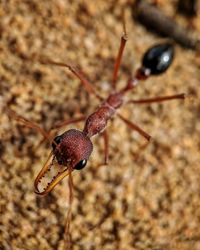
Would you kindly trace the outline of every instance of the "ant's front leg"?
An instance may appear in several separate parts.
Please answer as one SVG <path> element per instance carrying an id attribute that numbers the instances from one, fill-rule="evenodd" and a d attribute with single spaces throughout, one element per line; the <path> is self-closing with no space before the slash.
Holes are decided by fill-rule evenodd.
<path id="1" fill-rule="evenodd" d="M 84 116 L 79 116 L 81 117 L 73 118 L 59 122 L 55 123 L 55 124 L 51 129 L 51 130 L 56 129 L 72 124 L 80 122 L 85 120 L 87 118 Z"/>
<path id="2" fill-rule="evenodd" d="M 7 114 L 10 118 L 20 122 L 20 123 L 29 128 L 31 128 L 35 130 L 41 134 L 43 137 L 45 141 L 46 139 L 50 141 L 51 142 L 50 136 L 49 133 L 35 123 L 31 121 L 30 121 L 22 116 L 17 114 L 17 113 L 12 110 L 8 108 L 7 107 L 6 112 Z"/>
<path id="3" fill-rule="evenodd" d="M 58 122 L 55 123 L 48 132 L 48 133 L 51 137 L 51 143 L 55 135 L 55 132 L 53 130 L 62 128 L 62 127 L 73 124 L 80 122 L 85 120 L 85 116 L 79 116 L 81 117 L 73 118 L 66 120 Z M 40 146 L 45 140 L 45 138 L 44 138 L 39 142 L 38 146 Z"/>
<path id="4" fill-rule="evenodd" d="M 51 144 L 53 139 L 52 132 L 52 130 L 56 129 L 72 124 L 85 120 L 85 118 L 86 117 L 82 116 L 76 118 L 72 118 L 61 122 L 56 123 L 49 131 L 45 131 L 45 130 L 35 123 L 27 119 L 22 116 L 17 114 L 17 113 L 12 110 L 7 108 L 6 112 L 10 118 L 20 122 L 23 125 L 27 127 L 35 130 L 40 133 L 43 137 L 44 138 L 40 141 L 39 145 L 45 141 L 46 140 L 48 140 Z"/>

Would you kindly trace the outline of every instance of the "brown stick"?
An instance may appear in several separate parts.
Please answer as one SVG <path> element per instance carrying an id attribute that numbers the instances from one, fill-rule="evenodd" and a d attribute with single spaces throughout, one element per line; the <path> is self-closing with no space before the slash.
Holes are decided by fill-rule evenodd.
<path id="1" fill-rule="evenodd" d="M 199 40 L 194 38 L 190 32 L 183 27 L 178 24 L 171 18 L 167 16 L 160 10 L 156 7 L 146 2 L 141 0 L 142 1 L 137 1 L 133 8 L 135 18 L 148 29 L 150 29 L 162 35 L 172 38 L 178 43 L 184 47 L 200 51 L 200 42 Z"/>

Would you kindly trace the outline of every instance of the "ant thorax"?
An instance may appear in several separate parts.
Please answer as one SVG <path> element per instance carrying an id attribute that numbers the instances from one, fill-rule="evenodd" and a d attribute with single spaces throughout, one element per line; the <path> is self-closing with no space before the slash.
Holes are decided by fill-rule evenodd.
<path id="1" fill-rule="evenodd" d="M 83 132 L 89 137 L 91 137 L 97 134 L 98 134 L 104 130 L 107 124 L 107 121 L 114 115 L 116 111 L 123 103 L 123 96 L 120 92 L 116 92 L 116 93 L 110 95 L 102 104 L 98 109 L 87 118 Z"/>

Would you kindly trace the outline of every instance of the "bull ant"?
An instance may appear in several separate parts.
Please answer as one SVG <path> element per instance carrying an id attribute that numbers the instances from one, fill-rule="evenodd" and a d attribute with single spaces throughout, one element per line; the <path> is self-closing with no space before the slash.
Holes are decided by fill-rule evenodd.
<path id="1" fill-rule="evenodd" d="M 75 170 L 80 170 L 85 167 L 93 149 L 93 145 L 91 139 L 93 136 L 102 132 L 104 137 L 104 145 L 105 163 L 107 163 L 108 155 L 108 136 L 105 130 L 107 123 L 112 116 L 117 116 L 123 121 L 132 129 L 136 131 L 148 141 L 150 140 L 151 136 L 144 131 L 138 126 L 125 118 L 116 111 L 125 103 L 124 96 L 138 85 L 140 81 L 145 80 L 153 75 L 159 75 L 165 72 L 169 67 L 173 61 L 174 53 L 173 45 L 167 42 L 153 46 L 147 50 L 143 57 L 141 65 L 136 72 L 134 77 L 130 78 L 122 89 L 118 91 L 116 89 L 116 83 L 120 65 L 127 38 L 126 31 L 121 38 L 121 41 L 113 72 L 112 83 L 113 90 L 106 99 L 103 99 L 95 90 L 93 86 L 83 75 L 78 69 L 68 64 L 57 62 L 47 59 L 40 59 L 40 63 L 54 65 L 68 68 L 74 75 L 80 79 L 81 83 L 85 89 L 90 95 L 94 95 L 101 103 L 99 107 L 90 115 L 85 119 L 85 117 L 78 117 L 58 124 L 53 128 L 57 128 L 85 120 L 85 125 L 82 131 L 74 129 L 68 130 L 62 134 L 57 136 L 52 140 L 50 133 L 45 131 L 36 124 L 27 120 L 21 116 L 17 115 L 13 111 L 9 111 L 10 116 L 27 126 L 35 129 L 41 133 L 45 139 L 48 139 L 52 145 L 52 150 L 46 162 L 36 178 L 34 184 L 36 193 L 40 195 L 45 195 L 49 193 L 65 176 L 69 176 L 70 203 L 67 217 L 66 232 L 69 232 L 69 226 L 71 216 L 72 190 L 73 185 L 71 173 Z M 133 100 L 129 100 L 128 103 L 143 104 L 156 103 L 176 99 L 185 99 L 185 93 L 173 95 L 157 97 L 149 99 Z M 53 167 L 55 174 L 53 175 L 48 183 L 44 184 L 42 188 L 40 186 L 47 176 L 49 171 L 51 172 Z"/>

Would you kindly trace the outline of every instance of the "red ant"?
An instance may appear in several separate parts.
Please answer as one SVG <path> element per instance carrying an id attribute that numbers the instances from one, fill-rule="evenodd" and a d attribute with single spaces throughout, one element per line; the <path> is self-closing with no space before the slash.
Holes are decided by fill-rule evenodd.
<path id="1" fill-rule="evenodd" d="M 130 91 L 137 86 L 140 80 L 144 80 L 153 75 L 159 75 L 167 70 L 173 61 L 174 53 L 173 45 L 170 43 L 165 43 L 156 45 L 147 50 L 142 59 L 141 67 L 136 71 L 135 76 L 130 78 L 125 86 L 120 90 L 116 92 L 116 83 L 123 52 L 124 50 L 127 39 L 126 32 L 121 38 L 121 41 L 118 53 L 114 67 L 112 82 L 113 88 L 113 92 L 109 94 L 107 98 L 103 99 L 95 90 L 90 82 L 85 78 L 81 72 L 74 67 L 68 64 L 57 62 L 47 59 L 40 59 L 40 62 L 44 64 L 49 64 L 68 68 L 74 75 L 80 79 L 81 83 L 87 92 L 91 95 L 93 95 L 101 101 L 101 105 L 86 119 L 84 127 L 82 131 L 71 129 L 56 137 L 52 140 L 50 137 L 50 133 L 45 131 L 35 124 L 18 115 L 11 111 L 9 111 L 10 116 L 11 116 L 25 124 L 27 126 L 35 129 L 38 131 L 47 139 L 52 143 L 52 150 L 44 166 L 39 173 L 34 182 L 35 192 L 40 195 L 45 195 L 49 193 L 65 176 L 69 175 L 70 207 L 72 202 L 72 188 L 73 186 L 71 173 L 75 170 L 80 170 L 85 167 L 93 149 L 91 138 L 95 135 L 103 132 L 105 148 L 105 163 L 107 163 L 108 155 L 108 136 L 105 130 L 108 120 L 115 115 L 116 115 L 128 125 L 131 129 L 135 130 L 140 134 L 148 141 L 152 137 L 135 124 L 125 118 L 116 111 L 124 104 L 124 97 L 128 91 Z M 184 99 L 186 94 L 176 94 L 176 95 L 157 97 L 149 99 L 134 100 L 130 100 L 127 102 L 136 104 L 160 102 L 175 99 Z M 44 180 L 48 172 L 53 168 L 58 168 L 57 174 L 53 176 L 48 184 L 41 190 L 39 183 Z M 86 117 L 79 117 L 58 124 L 53 128 L 58 128 L 63 126 L 85 120 Z M 66 231 L 69 232 L 70 210 L 69 208 L 67 219 Z"/>

